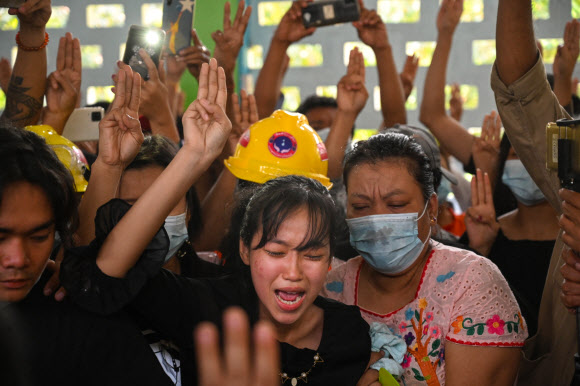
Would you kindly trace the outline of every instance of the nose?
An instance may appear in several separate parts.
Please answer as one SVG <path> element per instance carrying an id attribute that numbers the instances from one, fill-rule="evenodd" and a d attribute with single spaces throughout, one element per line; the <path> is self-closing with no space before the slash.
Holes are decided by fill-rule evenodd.
<path id="1" fill-rule="evenodd" d="M 17 237 L 13 237 L 3 242 L 0 248 L 0 264 L 5 268 L 22 268 L 26 266 L 28 260 L 25 246 L 22 238 Z"/>
<path id="2" fill-rule="evenodd" d="M 298 253 L 294 252 L 287 256 L 287 262 L 284 273 L 283 277 L 288 280 L 293 281 L 298 281 L 302 279 L 303 274 L 302 270 L 301 259 Z"/>

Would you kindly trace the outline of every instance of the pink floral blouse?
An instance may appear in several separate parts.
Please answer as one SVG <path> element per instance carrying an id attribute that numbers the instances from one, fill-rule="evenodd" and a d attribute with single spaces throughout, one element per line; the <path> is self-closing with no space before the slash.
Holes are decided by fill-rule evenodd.
<path id="1" fill-rule="evenodd" d="M 407 352 L 402 363 L 404 385 L 418 384 L 445 385 L 445 341 L 461 344 L 483 346 L 522 347 L 528 334 L 517 303 L 507 283 L 496 266 L 491 261 L 468 251 L 433 243 L 433 249 L 423 271 L 420 283 L 413 300 L 405 306 L 386 315 L 381 315 L 360 307 L 362 316 L 368 323 L 379 322 L 386 324 L 394 334 L 403 338 L 407 344 Z M 364 261 L 360 256 L 334 268 L 329 272 L 322 295 L 350 305 L 358 305 L 358 286 L 360 270 Z"/>

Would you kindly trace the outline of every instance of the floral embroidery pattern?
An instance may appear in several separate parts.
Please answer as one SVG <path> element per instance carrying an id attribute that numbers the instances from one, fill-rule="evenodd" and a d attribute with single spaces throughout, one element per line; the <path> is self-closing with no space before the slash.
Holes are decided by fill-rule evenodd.
<path id="1" fill-rule="evenodd" d="M 505 321 L 500 318 L 498 314 L 494 315 L 484 323 L 473 323 L 473 319 L 462 316 L 457 317 L 455 321 L 451 325 L 455 334 L 459 333 L 462 329 L 466 330 L 466 334 L 469 336 L 477 334 L 482 336 L 485 332 L 485 328 L 487 327 L 487 333 L 501 335 L 505 334 L 505 328 L 509 334 L 513 332 L 518 333 L 520 328 L 524 331 L 523 320 L 519 312 L 514 315 L 515 321 Z"/>
<path id="2" fill-rule="evenodd" d="M 404 335 L 404 339 L 407 344 L 407 353 L 404 357 L 402 367 L 407 369 L 410 365 L 412 355 L 414 357 L 421 371 L 415 368 L 411 368 L 414 374 L 414 378 L 420 381 L 424 381 L 431 386 L 439 386 L 440 384 L 436 372 L 437 367 L 441 365 L 444 358 L 444 351 L 441 345 L 441 330 L 439 326 L 429 326 L 429 322 L 433 321 L 433 312 L 424 313 L 428 303 L 424 297 L 418 300 L 418 310 L 409 308 L 405 311 L 405 316 L 408 322 L 402 322 L 399 326 L 400 333 L 404 333 L 408 328 L 413 330 Z M 431 342 L 431 350 L 428 349 Z"/>

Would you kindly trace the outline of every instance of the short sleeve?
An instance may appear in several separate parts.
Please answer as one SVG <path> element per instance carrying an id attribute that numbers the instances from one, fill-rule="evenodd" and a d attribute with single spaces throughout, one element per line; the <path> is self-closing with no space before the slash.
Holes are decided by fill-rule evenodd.
<path id="1" fill-rule="evenodd" d="M 451 311 L 451 321 L 446 340 L 460 344 L 490 346 L 521 347 L 528 335 L 527 328 L 516 300 L 506 281 L 496 266 L 492 262 L 485 258 L 478 256 L 467 267 Z"/>

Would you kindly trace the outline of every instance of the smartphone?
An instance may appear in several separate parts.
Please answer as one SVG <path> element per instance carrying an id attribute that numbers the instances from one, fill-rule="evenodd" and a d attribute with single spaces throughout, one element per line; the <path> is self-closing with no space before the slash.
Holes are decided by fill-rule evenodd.
<path id="1" fill-rule="evenodd" d="M 164 0 L 163 11 L 163 29 L 166 33 L 166 45 L 169 52 L 174 55 L 184 48 L 191 46 L 191 32 L 193 25 L 195 10 L 195 1 Z"/>
<path id="2" fill-rule="evenodd" d="M 325 0 L 321 1 L 315 1 L 302 9 L 302 18 L 305 28 L 324 26 L 347 22 L 351 22 L 359 20 L 360 16 L 360 8 L 357 0 Z"/>
<path id="3" fill-rule="evenodd" d="M 17 8 L 24 4 L 27 1 L 25 0 L 0 0 L 0 7 L 3 8 Z"/>
<path id="4" fill-rule="evenodd" d="M 139 54 L 139 51 L 142 47 L 149 55 L 157 68 L 158 66 L 165 37 L 165 33 L 162 29 L 132 25 L 129 31 L 123 58 L 123 62 L 127 64 L 135 71 L 139 73 L 144 80 L 149 80 L 149 75 L 147 66 Z"/>
<path id="5" fill-rule="evenodd" d="M 101 107 L 86 107 L 84 108 L 78 108 L 74 110 L 65 125 L 62 136 L 74 142 L 81 141 L 91 141 L 99 139 L 99 123 L 105 114 L 105 110 Z"/>

